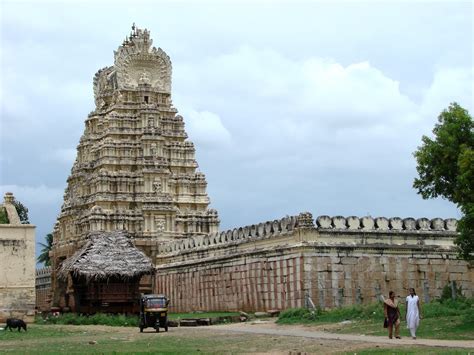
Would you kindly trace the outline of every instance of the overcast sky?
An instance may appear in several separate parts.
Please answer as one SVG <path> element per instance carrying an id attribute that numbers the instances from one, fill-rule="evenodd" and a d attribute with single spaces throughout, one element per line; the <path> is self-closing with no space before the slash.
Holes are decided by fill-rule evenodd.
<path id="1" fill-rule="evenodd" d="M 440 199 L 424 201 L 411 186 L 417 171 L 412 153 L 420 143 L 422 134 L 430 135 L 439 113 L 454 100 L 473 113 L 473 10 L 471 2 L 306 2 L 300 1 L 200 2 L 102 2 L 100 6 L 86 0 L 82 2 L 6 1 L 1 3 L 1 107 L 0 194 L 10 190 L 30 209 L 30 221 L 37 226 L 37 241 L 43 241 L 46 233 L 51 232 L 62 203 L 62 197 L 88 113 L 94 109 L 92 79 L 97 70 L 113 64 L 113 52 L 129 32 L 132 23 L 150 30 L 156 47 L 161 47 L 171 58 L 173 65 L 172 101 L 184 118 L 189 139 L 194 142 L 200 170 L 206 174 L 211 206 L 219 211 L 222 229 L 246 225 L 309 211 L 315 216 L 322 215 L 406 217 L 460 217 L 453 203 Z"/>

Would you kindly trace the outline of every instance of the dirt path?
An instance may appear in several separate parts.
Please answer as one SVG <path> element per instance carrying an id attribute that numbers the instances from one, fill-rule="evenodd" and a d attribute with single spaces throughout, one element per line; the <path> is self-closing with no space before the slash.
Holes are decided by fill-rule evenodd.
<path id="1" fill-rule="evenodd" d="M 454 348 L 470 348 L 474 349 L 474 341 L 458 340 L 419 339 L 414 340 L 406 337 L 401 339 L 391 339 L 381 336 L 368 336 L 352 334 L 339 334 L 322 331 L 316 327 L 295 325 L 278 325 L 271 321 L 241 323 L 213 326 L 212 330 L 220 330 L 226 332 L 230 332 L 284 336 L 300 337 L 324 340 L 335 340 L 353 342 L 371 343 L 395 346 L 399 345 L 403 346 L 408 345 L 419 345 L 435 347 Z"/>
<path id="2" fill-rule="evenodd" d="M 293 353 L 312 354 L 338 354 L 366 349 L 370 345 L 360 342 L 325 339 L 315 339 L 307 337 L 297 337 L 256 333 L 252 334 L 236 331 L 219 326 L 170 328 L 168 333 L 161 332 L 157 333 L 150 329 L 140 334 L 138 328 L 122 327 L 113 327 L 98 325 L 84 325 L 80 326 L 64 325 L 57 325 L 37 326 L 33 325 L 28 328 L 30 332 L 41 328 L 52 331 L 52 336 L 24 339 L 26 333 L 14 333 L 15 339 L 2 340 L 0 336 L 0 353 L 17 352 L 38 354 L 51 352 L 66 353 L 80 353 L 143 352 L 161 352 L 164 343 L 175 344 L 166 348 L 168 353 L 185 354 L 199 352 L 203 354 L 211 353 L 216 354 L 226 354 L 230 353 L 259 355 L 263 354 L 286 355 Z M 378 348 L 389 348 L 394 346 L 373 344 Z M 253 327 L 248 322 L 246 327 Z"/>
<path id="3" fill-rule="evenodd" d="M 474 341 L 455 341 L 428 339 L 411 340 L 406 338 L 400 340 L 379 336 L 368 336 L 349 334 L 336 334 L 330 332 L 331 327 L 294 325 L 282 326 L 270 321 L 257 321 L 253 322 L 211 326 L 170 328 L 168 333 L 157 333 L 151 328 L 142 333 L 135 327 L 113 327 L 98 325 L 79 326 L 65 325 L 31 325 L 28 333 L 8 334 L 16 337 L 8 339 L 0 337 L 0 352 L 15 352 L 19 349 L 26 353 L 38 353 L 56 350 L 63 353 L 74 352 L 87 352 L 108 353 L 116 351 L 128 352 L 158 350 L 166 343 L 170 352 L 179 353 L 195 352 L 198 345 L 201 353 L 281 354 L 286 355 L 290 353 L 327 354 L 337 354 L 375 348 L 387 350 L 393 348 L 420 349 L 426 346 L 439 348 L 433 353 L 442 353 L 449 348 L 457 348 L 474 349 Z M 43 331 L 47 335 L 38 337 L 34 336 L 34 331 Z M 31 334 L 32 338 L 24 338 Z"/>

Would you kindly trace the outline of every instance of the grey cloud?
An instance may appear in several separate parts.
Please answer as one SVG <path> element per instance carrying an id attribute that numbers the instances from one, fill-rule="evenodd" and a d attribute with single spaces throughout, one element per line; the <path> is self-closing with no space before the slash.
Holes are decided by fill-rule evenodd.
<path id="1" fill-rule="evenodd" d="M 139 3 L 73 4 L 33 2 L 27 4 L 8 2 L 2 5 L 2 38 L 1 185 L 47 187 L 44 203 L 40 203 L 30 195 L 19 193 L 29 207 L 40 238 L 51 231 L 62 201 L 62 193 L 70 168 L 63 161 L 77 145 L 88 113 L 93 108 L 92 77 L 98 69 L 113 63 L 113 51 L 125 36 L 132 22 L 150 29 L 155 45 L 163 48 L 173 60 L 173 94 L 176 107 L 183 114 L 191 140 L 195 142 L 200 169 L 207 175 L 209 193 L 214 207 L 219 209 L 223 228 L 262 221 L 305 210 L 318 214 L 428 216 L 457 217 L 457 211 L 448 201 L 423 201 L 410 186 L 416 171 L 411 153 L 420 142 L 421 136 L 430 132 L 440 110 L 456 99 L 472 111 L 472 4 L 460 3 L 335 3 L 247 3 Z M 199 125 L 199 116 L 204 112 L 212 113 Z"/>

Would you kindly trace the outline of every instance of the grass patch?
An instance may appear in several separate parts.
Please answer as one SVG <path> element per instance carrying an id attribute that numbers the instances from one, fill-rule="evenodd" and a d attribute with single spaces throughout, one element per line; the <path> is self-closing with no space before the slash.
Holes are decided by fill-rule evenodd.
<path id="1" fill-rule="evenodd" d="M 452 316 L 447 317 L 431 318 L 421 320 L 420 325 L 417 331 L 417 337 L 431 339 L 458 340 L 474 340 L 474 327 L 463 324 L 460 317 Z M 351 323 L 334 330 L 336 332 L 346 334 L 360 334 L 382 336 L 387 336 L 387 330 L 382 327 L 382 322 L 375 322 L 368 320 L 362 320 L 360 321 Z M 401 337 L 411 337 L 404 321 L 400 326 L 400 333 Z"/>
<path id="2" fill-rule="evenodd" d="M 36 317 L 35 322 L 36 324 L 59 325 L 102 325 L 113 326 L 138 327 L 139 318 L 138 315 L 119 315 L 98 313 L 93 315 L 80 315 L 73 313 L 64 313 L 57 317 L 49 317 L 45 319 L 40 316 Z M 168 316 L 170 320 L 175 320 L 193 318 L 208 318 L 223 317 L 238 316 L 239 312 L 208 312 L 204 313 L 169 313 Z"/>
<path id="3" fill-rule="evenodd" d="M 344 307 L 326 311 L 318 310 L 311 312 L 306 309 L 290 309 L 282 312 L 277 322 L 281 324 L 310 324 L 319 325 L 339 323 L 348 319 L 351 323 L 329 328 L 332 332 L 364 334 L 369 335 L 387 335 L 387 330 L 383 328 L 383 307 L 382 302 L 368 305 Z M 422 313 L 424 317 L 421 321 L 417 332 L 417 336 L 425 338 L 469 340 L 474 340 L 474 299 L 462 299 L 455 301 L 451 300 L 440 302 L 434 302 L 422 305 Z M 400 304 L 402 322 L 400 328 L 402 337 L 409 337 L 404 320 L 405 304 Z"/>
<path id="4" fill-rule="evenodd" d="M 170 313 L 169 315 L 169 319 L 175 320 L 180 319 L 189 319 L 204 318 L 208 318 L 225 317 L 238 316 L 240 312 L 210 312 L 198 313 L 195 312 L 191 313 Z"/>
<path id="5" fill-rule="evenodd" d="M 80 315 L 73 313 L 66 313 L 56 317 L 51 317 L 44 319 L 40 316 L 36 316 L 35 323 L 40 324 L 44 324 L 75 325 L 98 325 L 119 326 L 123 326 L 138 327 L 138 316 L 115 315 L 98 313 L 93 315 Z"/>
<path id="6" fill-rule="evenodd" d="M 327 323 L 340 322 L 346 320 L 383 320 L 383 308 L 381 312 L 382 304 L 369 304 L 371 305 L 342 307 L 326 311 L 319 309 L 312 311 L 303 308 L 291 309 L 286 310 L 281 313 L 277 322 L 280 324 L 292 324 Z"/>
<path id="7" fill-rule="evenodd" d="M 69 336 L 73 335 L 75 336 L 79 336 L 83 333 L 76 328 L 71 327 L 53 326 L 42 326 L 28 325 L 27 332 L 22 330 L 20 334 L 16 329 L 12 331 L 8 330 L 0 330 L 0 343 L 3 341 L 20 339 L 25 340 L 51 338 L 60 338 Z"/>
<path id="8" fill-rule="evenodd" d="M 450 355 L 456 355 L 461 354 L 465 355 L 471 353 L 473 349 L 464 349 L 460 348 L 456 349 L 451 349 L 435 347 L 419 347 L 415 348 L 405 347 L 401 347 L 399 348 L 389 348 L 391 349 L 383 348 L 370 348 L 354 351 L 347 352 L 344 354 L 353 355 L 357 352 L 357 355 L 362 355 L 366 354 L 375 355 L 400 354 L 407 355 L 414 354 L 431 355 L 435 354 Z"/>
<path id="9" fill-rule="evenodd" d="M 245 333 L 246 334 L 216 331 L 210 327 L 203 327 L 198 331 L 192 328 L 170 328 L 169 332 L 162 332 L 158 333 L 151 331 L 140 333 L 138 329 L 124 327 L 52 325 L 41 325 L 33 324 L 28 327 L 28 332 L 6 331 L 0 331 L 0 353 L 45 354 L 80 354 L 84 353 L 107 354 L 123 353 L 138 354 L 148 353 L 159 354 L 227 354 L 273 353 L 286 354 L 290 352 L 298 353 L 321 354 L 340 352 L 347 352 L 351 347 L 351 343 L 338 340 L 319 340 L 290 336 L 281 336 Z M 467 350 L 416 346 L 384 345 L 376 349 L 374 344 L 362 345 L 358 342 L 353 350 L 348 353 L 369 354 L 420 354 L 467 354 Z"/>

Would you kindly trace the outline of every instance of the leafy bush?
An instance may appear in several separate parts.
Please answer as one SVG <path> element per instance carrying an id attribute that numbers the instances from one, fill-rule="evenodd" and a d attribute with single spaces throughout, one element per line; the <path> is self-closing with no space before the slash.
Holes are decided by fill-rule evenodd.
<path id="1" fill-rule="evenodd" d="M 279 317 L 278 322 L 286 323 L 301 322 L 308 322 L 315 321 L 321 312 L 320 308 L 315 311 L 311 311 L 305 308 L 291 308 L 281 312 Z"/>
<path id="2" fill-rule="evenodd" d="M 346 320 L 365 319 L 383 319 L 383 307 L 379 302 L 374 304 L 366 305 L 360 305 L 337 308 L 324 311 L 318 308 L 316 311 L 310 311 L 304 308 L 295 308 L 286 310 L 281 313 L 278 320 L 279 323 L 308 323 L 317 321 L 320 322 L 338 322 Z"/>
<path id="3" fill-rule="evenodd" d="M 450 299 L 443 301 L 436 301 L 426 304 L 422 305 L 422 312 L 425 318 L 439 317 L 446 316 L 453 316 L 464 315 L 466 311 L 470 309 L 474 304 L 474 299 L 468 299 L 464 298 L 454 300 Z"/>
<path id="4" fill-rule="evenodd" d="M 28 210 L 29 209 L 25 206 L 19 201 L 15 199 L 13 201 L 13 205 L 14 205 L 18 214 L 21 224 L 29 224 Z"/>
<path id="5" fill-rule="evenodd" d="M 444 286 L 442 293 L 439 299 L 441 303 L 452 300 L 452 289 L 450 284 L 449 283 Z M 462 293 L 462 288 L 461 286 L 457 287 L 455 285 L 455 292 L 456 300 L 463 300 L 466 298 L 465 297 Z"/>
<path id="6" fill-rule="evenodd" d="M 1 207 L 0 208 L 0 224 L 8 224 L 9 222 L 9 221 L 5 208 Z"/>
<path id="7" fill-rule="evenodd" d="M 338 322 L 346 320 L 365 319 L 383 319 L 383 306 L 380 302 L 367 305 L 357 305 L 338 308 L 322 312 L 320 319 L 322 321 L 334 322 Z"/>
<path id="8" fill-rule="evenodd" d="M 279 323 L 304 323 L 319 322 L 323 323 L 340 322 L 346 320 L 366 320 L 383 321 L 383 303 L 373 303 L 368 305 L 360 305 L 337 308 L 323 311 L 319 309 L 316 313 L 312 313 L 308 310 L 303 308 L 289 309 L 282 312 L 278 320 Z M 443 302 L 437 301 L 421 305 L 424 318 L 434 318 L 452 316 L 463 316 L 463 323 L 474 322 L 474 299 L 463 298 L 454 300 L 449 299 Z M 399 304 L 402 318 L 404 316 L 405 308 L 404 302 Z"/>
<path id="9" fill-rule="evenodd" d="M 474 303 L 471 303 L 471 304 L 470 308 L 465 311 L 462 317 L 462 321 L 464 325 L 468 325 L 469 326 L 474 327 Z"/>

